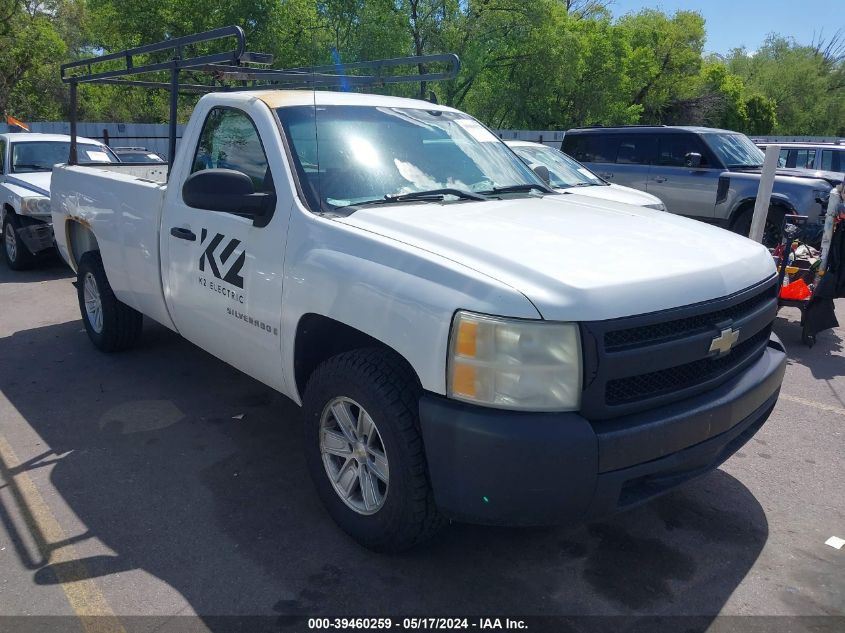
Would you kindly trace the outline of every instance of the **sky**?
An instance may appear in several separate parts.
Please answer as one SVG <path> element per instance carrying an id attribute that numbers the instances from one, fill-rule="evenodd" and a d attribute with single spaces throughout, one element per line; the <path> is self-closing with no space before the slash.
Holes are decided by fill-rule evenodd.
<path id="1" fill-rule="evenodd" d="M 657 8 L 671 14 L 678 10 L 695 10 L 705 18 L 707 37 L 704 51 L 722 54 L 728 53 L 731 49 L 743 46 L 750 52 L 759 48 L 768 34 L 773 32 L 794 38 L 799 43 L 808 44 L 812 41 L 814 32 L 819 33 L 823 28 L 825 37 L 830 37 L 839 29 L 845 30 L 845 0 L 691 0 L 687 1 L 671 0 L 612 0 L 609 7 L 614 17 L 645 8 Z"/>

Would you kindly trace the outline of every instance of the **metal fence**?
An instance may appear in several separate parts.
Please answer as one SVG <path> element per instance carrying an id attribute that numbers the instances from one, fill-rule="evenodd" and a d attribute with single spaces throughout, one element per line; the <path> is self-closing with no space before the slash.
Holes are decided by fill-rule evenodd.
<path id="1" fill-rule="evenodd" d="M 141 147 L 158 153 L 167 159 L 168 147 L 168 124 L 162 124 L 85 122 L 79 122 L 78 127 L 78 136 L 101 140 L 111 147 Z M 28 124 L 32 133 L 70 134 L 70 122 L 35 122 Z M 181 139 L 185 126 L 180 124 L 177 128 L 177 139 Z M 8 126 L 0 124 L 0 131 L 7 131 Z"/>
<path id="2" fill-rule="evenodd" d="M 504 140 L 521 140 L 541 143 L 560 149 L 566 131 L 546 130 L 510 130 L 502 129 L 493 131 Z M 814 143 L 840 143 L 845 144 L 845 139 L 832 136 L 776 136 L 772 135 L 760 136 L 754 135 L 750 137 L 754 142 L 767 143 L 786 143 L 791 142 Z"/>
<path id="3" fill-rule="evenodd" d="M 157 152 L 166 158 L 168 147 L 168 124 L 112 123 L 82 122 L 78 124 L 79 136 L 98 139 L 113 147 L 121 147 L 126 146 L 141 147 Z M 493 131 L 504 140 L 522 140 L 542 143 L 551 147 L 560 148 L 565 134 L 563 130 L 521 130 L 499 129 Z M 837 137 L 805 136 L 752 136 L 755 142 L 845 142 L 845 140 Z M 69 122 L 37 122 L 29 124 L 32 132 L 45 133 L 69 134 L 70 126 Z M 177 128 L 177 139 L 181 139 L 185 126 L 180 124 Z M 0 124 L 0 131 L 6 131 L 7 126 Z"/>

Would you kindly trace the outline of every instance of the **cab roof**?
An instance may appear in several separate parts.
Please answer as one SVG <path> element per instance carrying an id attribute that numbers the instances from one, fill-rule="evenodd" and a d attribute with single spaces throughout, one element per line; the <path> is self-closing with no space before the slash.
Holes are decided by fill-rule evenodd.
<path id="1" fill-rule="evenodd" d="M 421 109 L 433 111 L 439 111 L 460 112 L 453 108 L 417 99 L 352 92 L 322 91 L 305 90 L 267 90 L 224 93 L 230 96 L 237 96 L 246 101 L 256 97 L 272 108 L 308 105 L 339 105 L 376 106 Z"/>
<path id="2" fill-rule="evenodd" d="M 628 126 L 599 126 L 576 128 L 571 129 L 566 132 L 567 135 L 584 134 L 618 133 L 631 134 L 648 134 L 656 132 L 669 133 L 680 133 L 685 132 L 699 134 L 717 133 L 726 134 L 742 134 L 731 130 L 698 126 L 635 125 Z"/>

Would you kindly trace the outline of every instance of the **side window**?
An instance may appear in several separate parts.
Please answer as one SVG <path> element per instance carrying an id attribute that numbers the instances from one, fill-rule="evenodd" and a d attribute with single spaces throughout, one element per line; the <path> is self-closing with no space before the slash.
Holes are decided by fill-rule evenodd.
<path id="1" fill-rule="evenodd" d="M 657 156 L 657 144 L 656 140 L 653 136 L 645 134 L 637 134 L 635 135 L 624 135 L 619 137 L 619 143 L 617 148 L 616 163 L 621 164 L 631 164 L 646 165 L 656 162 Z"/>
<path id="2" fill-rule="evenodd" d="M 845 150 L 822 150 L 821 168 L 822 170 L 838 172 L 845 171 L 845 161 L 843 161 L 843 156 L 845 156 Z"/>
<path id="3" fill-rule="evenodd" d="M 588 162 L 611 163 L 615 161 L 617 144 L 616 139 L 613 135 L 593 134 L 585 134 L 565 138 L 564 144 L 566 148 L 565 152 L 580 162 Z M 565 139 L 569 138 L 569 143 Z"/>
<path id="4" fill-rule="evenodd" d="M 5 140 L 0 139 L 0 175 L 4 174 L 5 160 L 5 151 L 6 149 L 5 144 Z"/>
<path id="5" fill-rule="evenodd" d="M 833 155 L 833 150 L 822 150 L 821 170 L 832 171 Z"/>
<path id="6" fill-rule="evenodd" d="M 805 149 L 790 149 L 787 156 L 786 165 L 787 168 L 812 168 L 814 163 L 815 155 L 815 150 Z"/>
<path id="7" fill-rule="evenodd" d="M 778 167 L 786 167 L 788 159 L 789 150 L 785 149 L 781 149 L 779 154 L 778 163 Z"/>
<path id="8" fill-rule="evenodd" d="M 797 165 L 798 151 L 793 149 L 787 151 L 787 158 L 786 162 L 785 167 L 790 168 L 795 168 Z"/>
<path id="9" fill-rule="evenodd" d="M 681 134 L 661 134 L 659 140 L 659 146 L 658 165 L 669 166 L 684 167 L 686 163 L 686 156 L 690 153 L 699 153 L 702 157 L 700 167 L 710 167 L 709 154 L 702 143 L 699 138 L 692 134 L 679 133 Z"/>
<path id="10" fill-rule="evenodd" d="M 218 107 L 211 110 L 204 123 L 193 162 L 192 173 L 206 169 L 217 168 L 231 169 L 244 173 L 252 179 L 256 191 L 273 191 L 273 186 L 266 156 L 257 131 L 251 119 L 244 113 L 236 109 Z"/>

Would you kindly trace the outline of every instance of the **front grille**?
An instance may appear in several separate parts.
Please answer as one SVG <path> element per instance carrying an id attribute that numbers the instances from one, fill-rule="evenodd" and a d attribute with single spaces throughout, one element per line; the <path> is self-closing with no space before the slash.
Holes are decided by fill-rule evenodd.
<path id="1" fill-rule="evenodd" d="M 689 336 L 710 330 L 717 324 L 728 320 L 733 321 L 773 298 L 775 294 L 768 292 L 762 292 L 738 304 L 715 311 L 655 324 L 618 330 L 606 333 L 604 337 L 605 350 L 609 352 L 625 350 L 635 347 L 673 339 L 678 337 Z"/>
<path id="2" fill-rule="evenodd" d="M 777 311 L 776 276 L 763 283 L 725 298 L 653 313 L 605 321 L 583 323 L 582 331 L 585 353 L 585 384 L 582 396 L 582 413 L 589 419 L 601 420 L 633 413 L 695 395 L 717 386 L 740 372 L 762 354 L 771 333 L 771 326 Z M 723 356 L 714 356 L 710 351 L 710 344 L 726 327 L 739 332 L 739 341 L 729 353 Z"/>
<path id="3" fill-rule="evenodd" d="M 709 381 L 747 360 L 750 355 L 759 350 L 760 346 L 769 339 L 772 327 L 767 327 L 738 345 L 726 355 L 718 358 L 705 358 L 679 366 L 649 373 L 610 381 L 606 385 L 606 402 L 611 406 L 653 397 L 683 389 L 693 384 Z"/>

